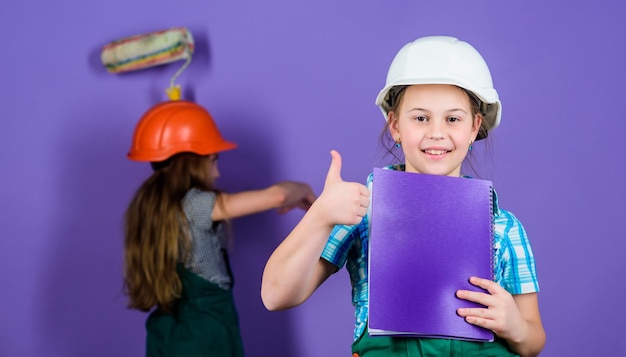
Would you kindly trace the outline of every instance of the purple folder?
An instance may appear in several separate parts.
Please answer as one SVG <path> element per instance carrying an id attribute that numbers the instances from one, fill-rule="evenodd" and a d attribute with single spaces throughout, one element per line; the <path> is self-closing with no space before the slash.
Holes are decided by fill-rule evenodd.
<path id="1" fill-rule="evenodd" d="M 471 275 L 493 280 L 493 194 L 491 181 L 475 179 L 411 173 L 375 168 L 373 178 L 369 257 L 369 308 L 368 325 L 370 335 L 387 335 L 457 339 L 477 341 L 493 341 L 494 336 L 491 331 L 468 323 L 455 312 L 459 307 L 481 307 L 481 305 L 456 298 L 455 292 L 460 289 L 483 291 L 468 282 Z"/>

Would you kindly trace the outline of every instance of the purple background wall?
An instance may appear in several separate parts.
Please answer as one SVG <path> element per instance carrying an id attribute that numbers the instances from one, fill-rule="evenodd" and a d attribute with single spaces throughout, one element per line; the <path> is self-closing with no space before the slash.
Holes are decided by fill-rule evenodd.
<path id="1" fill-rule="evenodd" d="M 190 67 L 179 78 L 186 96 L 211 110 L 225 136 L 241 145 L 239 149 L 222 155 L 222 188 L 236 190 L 262 187 L 283 179 L 308 181 L 320 193 L 333 147 L 343 153 L 343 178 L 362 182 L 373 166 L 383 164 L 377 140 L 384 121 L 373 103 L 394 54 L 403 44 L 421 35 L 450 34 L 474 43 L 490 65 L 504 107 L 502 126 L 494 133 L 492 163 L 487 169 L 499 192 L 502 206 L 516 213 L 531 235 L 541 284 L 540 305 L 548 338 L 543 356 L 626 356 L 624 294 L 626 234 L 624 229 L 626 190 L 623 179 L 626 81 L 624 68 L 626 4 L 617 1 L 519 2 L 487 1 L 325 1 L 298 2 L 118 0 L 105 1 L 5 1 L 0 12 L 3 37 L 0 76 L 1 125 L 0 258 L 0 356 L 142 356 L 145 315 L 125 309 L 125 297 L 121 294 L 122 214 L 134 190 L 149 173 L 148 167 L 125 159 L 135 121 L 146 109 L 165 98 L 163 90 L 182 62 L 125 75 L 109 75 L 99 63 L 100 49 L 105 43 L 125 36 L 186 25 L 196 38 L 197 51 Z M 269 212 L 235 221 L 236 250 L 233 257 L 237 283 L 235 289 L 248 356 L 348 356 L 354 318 L 345 270 L 332 277 L 306 304 L 290 311 L 269 314 L 262 306 L 259 293 L 262 270 L 268 255 L 300 218 L 301 211 L 282 216 Z"/>

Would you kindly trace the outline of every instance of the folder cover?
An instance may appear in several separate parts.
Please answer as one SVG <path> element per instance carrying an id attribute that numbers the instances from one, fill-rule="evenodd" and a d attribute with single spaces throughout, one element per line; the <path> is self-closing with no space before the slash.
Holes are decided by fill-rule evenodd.
<path id="1" fill-rule="evenodd" d="M 454 293 L 460 289 L 483 291 L 468 282 L 471 276 L 493 279 L 493 193 L 491 181 L 478 179 L 413 173 L 376 168 L 373 174 L 369 258 L 369 308 L 368 325 L 370 335 L 387 335 L 438 338 L 447 338 L 478 341 L 493 341 L 494 336 L 491 331 L 468 323 L 455 312 L 459 307 L 481 307 L 481 305 L 457 298 Z"/>

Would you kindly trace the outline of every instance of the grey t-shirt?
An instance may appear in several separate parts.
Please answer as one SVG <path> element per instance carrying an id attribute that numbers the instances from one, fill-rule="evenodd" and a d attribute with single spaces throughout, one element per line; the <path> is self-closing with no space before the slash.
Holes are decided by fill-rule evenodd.
<path id="1" fill-rule="evenodd" d="M 183 199 L 182 204 L 183 210 L 189 223 L 191 239 L 191 253 L 185 263 L 185 267 L 205 279 L 219 286 L 224 289 L 230 289 L 232 286 L 232 280 L 228 270 L 228 265 L 225 259 L 225 255 L 227 248 L 226 236 L 224 231 L 223 222 L 212 222 L 212 214 L 216 201 L 217 194 L 214 192 L 203 191 L 195 188 L 188 191 Z"/>

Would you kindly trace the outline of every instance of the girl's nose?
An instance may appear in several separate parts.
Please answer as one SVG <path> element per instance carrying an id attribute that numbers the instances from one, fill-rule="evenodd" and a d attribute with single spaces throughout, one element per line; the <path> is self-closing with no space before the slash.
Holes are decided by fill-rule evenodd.
<path id="1" fill-rule="evenodd" d="M 434 121 L 429 122 L 426 138 L 435 140 L 444 138 L 445 134 L 444 133 L 444 126 L 441 122 L 437 120 L 432 120 Z"/>

